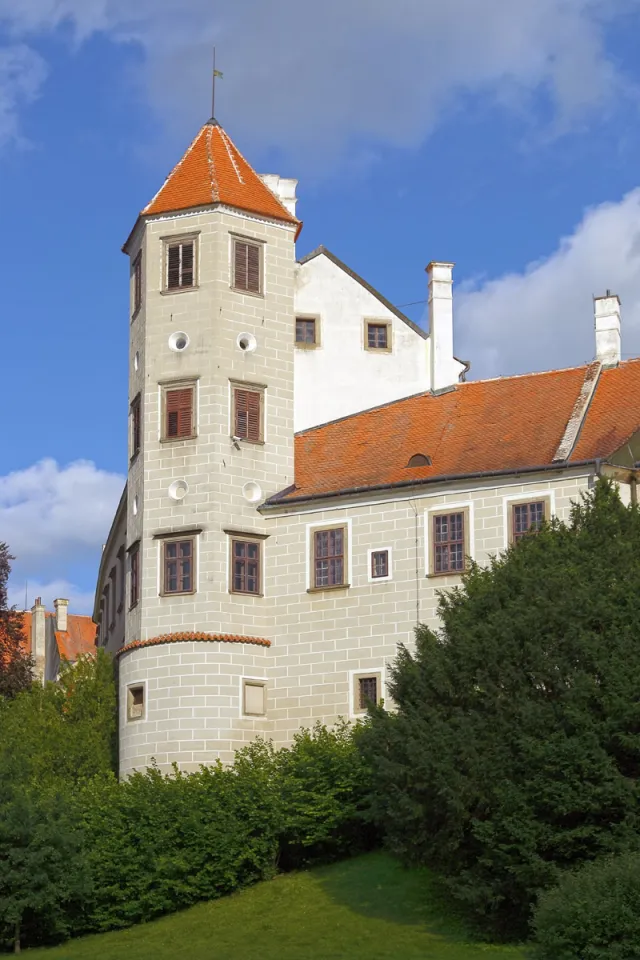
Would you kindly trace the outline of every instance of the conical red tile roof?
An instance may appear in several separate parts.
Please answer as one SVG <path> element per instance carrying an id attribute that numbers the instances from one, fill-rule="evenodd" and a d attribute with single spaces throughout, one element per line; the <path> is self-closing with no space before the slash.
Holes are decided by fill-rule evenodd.
<path id="1" fill-rule="evenodd" d="M 212 120 L 203 126 L 182 158 L 169 175 L 161 189 L 143 211 L 141 215 L 153 215 L 172 212 L 219 203 L 252 213 L 294 224 L 299 227 L 300 223 L 265 184 L 243 156 L 217 121 Z"/>

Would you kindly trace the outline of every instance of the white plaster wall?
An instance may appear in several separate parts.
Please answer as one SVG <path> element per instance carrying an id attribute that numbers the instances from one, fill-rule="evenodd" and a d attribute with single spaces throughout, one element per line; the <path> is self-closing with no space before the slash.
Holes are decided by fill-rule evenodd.
<path id="1" fill-rule="evenodd" d="M 294 301 L 296 315 L 318 316 L 320 323 L 320 345 L 314 349 L 296 348 L 294 360 L 294 393 L 295 403 L 294 424 L 297 431 L 430 389 L 427 341 L 386 307 L 366 289 L 322 253 L 310 260 L 297 266 Z M 367 351 L 364 347 L 364 318 L 392 323 L 392 349 L 390 353 Z"/>

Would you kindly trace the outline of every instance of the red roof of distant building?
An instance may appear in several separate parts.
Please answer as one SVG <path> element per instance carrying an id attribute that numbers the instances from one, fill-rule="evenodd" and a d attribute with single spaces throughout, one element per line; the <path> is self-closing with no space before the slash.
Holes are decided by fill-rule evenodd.
<path id="1" fill-rule="evenodd" d="M 459 384 L 449 392 L 436 395 L 429 393 L 414 396 L 304 431 L 295 438 L 295 485 L 270 500 L 274 503 L 399 484 L 411 484 L 457 476 L 524 470 L 552 464 L 586 377 L 593 370 L 591 366 Z M 640 360 L 632 360 L 601 373 L 568 463 L 610 456 L 640 428 Z M 430 457 L 430 466 L 408 467 L 409 459 L 418 453 Z"/>
<path id="2" fill-rule="evenodd" d="M 95 652 L 95 643 L 97 627 L 90 616 L 68 614 L 67 619 L 68 630 L 64 632 L 55 631 L 56 641 L 61 658 L 74 662 L 82 655 Z M 25 643 L 27 650 L 31 652 L 31 638 L 32 616 L 31 611 L 26 611 L 23 616 Z M 45 615 L 48 622 L 55 619 L 55 614 L 47 611 Z"/>
<path id="3" fill-rule="evenodd" d="M 171 172 L 161 189 L 143 211 L 141 215 L 154 215 L 221 203 L 238 209 L 300 226 L 300 222 L 289 211 L 280 200 L 266 185 L 246 160 L 217 121 L 209 121 L 201 129 L 183 157 Z"/>

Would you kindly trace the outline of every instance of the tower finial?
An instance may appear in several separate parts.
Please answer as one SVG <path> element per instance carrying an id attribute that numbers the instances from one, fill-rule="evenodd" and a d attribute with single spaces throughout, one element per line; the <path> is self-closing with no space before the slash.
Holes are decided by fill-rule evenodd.
<path id="1" fill-rule="evenodd" d="M 223 79 L 223 73 L 216 69 L 216 48 L 214 45 L 213 50 L 213 64 L 212 87 L 212 104 L 211 121 L 215 121 L 215 96 L 216 78 Z"/>

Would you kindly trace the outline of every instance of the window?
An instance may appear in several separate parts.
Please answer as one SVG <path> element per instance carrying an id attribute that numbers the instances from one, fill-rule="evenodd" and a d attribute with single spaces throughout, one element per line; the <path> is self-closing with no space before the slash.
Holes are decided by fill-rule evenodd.
<path id="1" fill-rule="evenodd" d="M 331 529 L 315 531 L 313 535 L 313 576 L 312 583 L 314 589 L 322 589 L 346 585 L 346 528 L 339 527 Z"/>
<path id="2" fill-rule="evenodd" d="M 163 542 L 163 594 L 167 595 L 193 593 L 194 589 L 194 538 L 178 540 L 168 540 Z"/>
<path id="3" fill-rule="evenodd" d="M 195 436 L 195 388 L 193 384 L 179 386 L 163 387 L 163 419 L 162 440 L 187 439 Z"/>
<path id="4" fill-rule="evenodd" d="M 263 442 L 263 391 L 238 387 L 233 387 L 233 434 L 235 438 L 257 443 Z"/>
<path id="5" fill-rule="evenodd" d="M 466 552 L 465 535 L 465 512 L 450 513 L 433 516 L 433 572 L 437 574 L 461 572 L 465 569 L 465 556 Z"/>
<path id="6" fill-rule="evenodd" d="M 391 345 L 391 324 L 384 322 L 379 322 L 365 321 L 365 349 L 379 351 L 390 351 Z"/>
<path id="7" fill-rule="evenodd" d="M 233 287 L 238 290 L 258 294 L 262 294 L 262 246 L 257 244 L 239 240 L 233 240 Z"/>
<path id="8" fill-rule="evenodd" d="M 409 460 L 407 466 L 409 468 L 415 468 L 420 467 L 431 466 L 432 462 L 430 456 L 423 454 L 414 454 Z"/>
<path id="9" fill-rule="evenodd" d="M 518 542 L 526 534 L 532 531 L 537 531 L 545 520 L 547 515 L 547 504 L 545 500 L 541 500 L 533 502 L 513 504 L 512 511 L 511 538 L 512 542 Z"/>
<path id="10" fill-rule="evenodd" d="M 139 545 L 137 544 L 131 548 L 129 561 L 130 567 L 130 608 L 135 607 L 139 600 Z"/>
<path id="11" fill-rule="evenodd" d="M 135 316 L 140 308 L 142 301 L 142 254 L 140 250 L 133 262 L 132 273 L 133 271 L 133 306 L 132 315 Z"/>
<path id="12" fill-rule="evenodd" d="M 371 579 L 388 578 L 389 576 L 389 553 L 387 549 L 379 551 L 372 551 L 371 556 Z"/>
<path id="13" fill-rule="evenodd" d="M 115 566 L 110 570 L 109 581 L 109 593 L 110 597 L 109 620 L 109 629 L 111 630 L 115 625 L 117 601 L 117 571 Z"/>
<path id="14" fill-rule="evenodd" d="M 382 691 L 382 677 L 380 671 L 372 671 L 372 672 L 356 674 L 353 677 L 353 694 L 352 711 L 354 715 L 362 714 L 366 712 L 370 703 L 376 705 L 380 702 Z"/>
<path id="15" fill-rule="evenodd" d="M 231 574 L 231 592 L 257 595 L 261 594 L 261 544 L 255 541 L 231 539 L 231 557 L 232 561 Z"/>
<path id="16" fill-rule="evenodd" d="M 297 317 L 295 323 L 295 343 L 300 346 L 307 347 L 312 347 L 316 346 L 318 342 L 317 335 L 317 323 L 315 318 L 311 318 Z"/>
<path id="17" fill-rule="evenodd" d="M 242 690 L 242 711 L 245 716 L 264 716 L 266 713 L 266 684 L 264 681 L 252 680 L 244 680 Z"/>
<path id="18" fill-rule="evenodd" d="M 139 720 L 144 718 L 145 700 L 145 689 L 143 684 L 127 687 L 127 721 Z"/>
<path id="19" fill-rule="evenodd" d="M 141 396 L 138 394 L 131 403 L 130 413 L 131 427 L 131 460 L 139 453 L 141 445 Z"/>
<path id="20" fill-rule="evenodd" d="M 196 285 L 195 258 L 196 242 L 194 238 L 190 238 L 179 241 L 175 240 L 165 242 L 165 291 L 174 291 L 192 288 Z"/>

